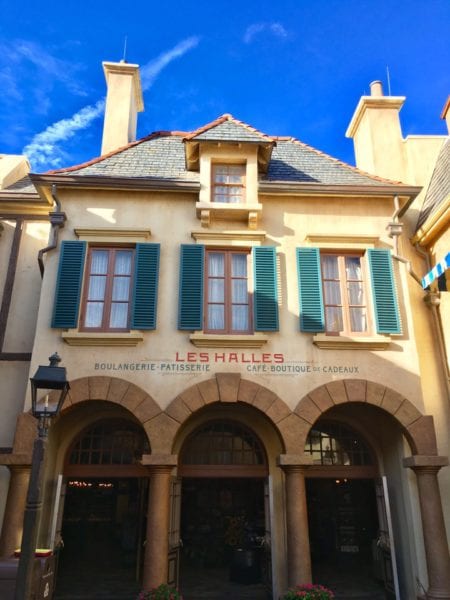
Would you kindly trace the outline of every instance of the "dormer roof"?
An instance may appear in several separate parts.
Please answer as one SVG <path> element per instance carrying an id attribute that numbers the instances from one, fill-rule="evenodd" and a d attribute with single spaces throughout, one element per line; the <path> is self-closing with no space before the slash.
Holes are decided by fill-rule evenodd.
<path id="1" fill-rule="evenodd" d="M 259 131 L 255 128 L 235 118 L 230 114 L 225 114 L 217 119 L 205 125 L 186 136 L 184 140 L 186 151 L 186 164 L 188 169 L 193 170 L 198 170 L 199 166 L 199 157 L 200 147 L 202 143 L 243 145 L 246 144 L 257 145 L 258 149 L 258 161 L 261 172 L 266 172 L 272 154 L 272 150 L 276 143 L 273 138 Z"/>

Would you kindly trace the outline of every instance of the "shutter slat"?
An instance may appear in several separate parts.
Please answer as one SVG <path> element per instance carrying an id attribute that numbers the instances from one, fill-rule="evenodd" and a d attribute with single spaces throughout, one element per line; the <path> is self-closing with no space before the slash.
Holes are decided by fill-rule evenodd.
<path id="1" fill-rule="evenodd" d="M 254 327 L 255 331 L 278 331 L 279 327 L 278 306 L 277 281 L 276 252 L 275 247 L 263 246 L 253 248 L 254 276 L 255 291 L 254 294 Z"/>
<path id="2" fill-rule="evenodd" d="M 53 314 L 51 328 L 76 328 L 78 325 L 79 308 L 86 249 L 86 243 L 81 241 L 63 241 L 61 245 L 60 260 L 58 270 Z"/>
<path id="3" fill-rule="evenodd" d="M 180 263 L 179 294 L 178 329 L 183 330 L 201 330 L 203 327 L 203 298 L 204 276 L 204 245 L 183 245 L 181 247 Z"/>
<path id="4" fill-rule="evenodd" d="M 160 245 L 151 243 L 136 244 L 132 307 L 131 327 L 135 329 L 151 330 L 156 328 L 159 269 Z"/>
<path id="5" fill-rule="evenodd" d="M 390 251 L 386 249 L 369 249 L 367 252 L 370 270 L 376 328 L 378 333 L 401 334 L 402 330 L 399 312 L 395 281 L 392 266 L 392 261 Z"/>
<path id="6" fill-rule="evenodd" d="M 297 248 L 297 264 L 299 295 L 300 317 L 300 331 L 315 333 L 325 331 L 325 324 L 320 264 L 320 253 L 318 248 Z"/>

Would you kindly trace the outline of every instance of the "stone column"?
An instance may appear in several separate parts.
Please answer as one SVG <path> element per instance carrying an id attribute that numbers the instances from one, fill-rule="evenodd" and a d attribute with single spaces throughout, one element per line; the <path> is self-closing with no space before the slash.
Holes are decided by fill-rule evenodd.
<path id="1" fill-rule="evenodd" d="M 10 471 L 10 477 L 9 486 L 0 540 L 0 557 L 5 558 L 10 556 L 14 553 L 15 549 L 20 547 L 21 543 L 23 524 L 23 520 L 31 468 L 30 465 L 11 465 L 7 465 Z"/>
<path id="2" fill-rule="evenodd" d="M 417 455 L 404 459 L 404 466 L 412 469 L 416 473 L 426 558 L 428 572 L 429 586 L 426 597 L 430 600 L 450 600 L 450 558 L 440 493 L 437 475 L 441 467 L 448 465 L 447 457 Z"/>
<path id="3" fill-rule="evenodd" d="M 147 590 L 167 582 L 168 564 L 169 536 L 170 501 L 170 492 L 171 474 L 177 463 L 177 456 L 173 455 L 162 456 L 154 455 L 144 455 L 142 463 L 148 467 L 149 475 L 149 492 L 146 540 L 143 573 L 143 589 Z"/>
<path id="4" fill-rule="evenodd" d="M 287 548 L 288 585 L 291 587 L 299 584 L 312 582 L 311 562 L 305 481 L 305 473 L 308 465 L 312 464 L 312 458 L 307 456 L 279 455 L 278 464 L 285 472 Z"/>

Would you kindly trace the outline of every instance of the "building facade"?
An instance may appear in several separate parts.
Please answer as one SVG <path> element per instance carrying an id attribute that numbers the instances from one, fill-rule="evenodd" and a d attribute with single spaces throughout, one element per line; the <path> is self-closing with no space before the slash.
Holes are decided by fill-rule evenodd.
<path id="1" fill-rule="evenodd" d="M 10 275 L 11 298 L 29 284 L 26 328 L 16 304 L 7 326 L 26 333 L 21 363 L 1 363 L 14 376 L 5 400 L 9 413 L 1 432 L 4 510 L 0 552 L 8 557 L 20 543 L 23 511 L 36 426 L 31 414 L 26 378 L 56 350 L 68 369 L 71 388 L 61 413 L 50 429 L 39 545 L 53 548 L 64 538 L 58 580 L 63 581 L 72 563 L 82 570 L 101 555 L 106 569 L 127 564 L 146 589 L 168 580 L 187 586 L 193 572 L 202 579 L 211 568 L 225 568 L 235 583 L 256 584 L 276 598 L 290 585 L 314 581 L 342 587 L 370 585 L 371 597 L 450 598 L 450 565 L 447 534 L 450 524 L 448 463 L 450 422 L 447 372 L 442 371 L 443 348 L 434 342 L 439 325 L 426 303 L 420 280 L 429 268 L 410 240 L 433 167 L 446 138 L 402 139 L 397 115 L 404 99 L 383 96 L 379 83 L 359 103 L 347 134 L 354 138 L 358 168 L 351 167 L 292 138 L 269 136 L 227 114 L 193 132 L 158 132 L 134 142 L 137 112 L 144 109 L 137 65 L 104 63 L 108 88 L 102 156 L 82 165 L 21 179 L 16 205 L 28 188 L 40 220 L 42 281 L 38 270 Z M 23 247 L 27 270 L 36 257 L 32 243 Z"/>

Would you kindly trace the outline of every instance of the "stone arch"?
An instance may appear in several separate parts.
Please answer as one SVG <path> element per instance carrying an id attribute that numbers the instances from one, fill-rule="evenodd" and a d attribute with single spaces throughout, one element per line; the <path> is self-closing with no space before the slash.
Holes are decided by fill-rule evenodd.
<path id="1" fill-rule="evenodd" d="M 62 414 L 83 402 L 90 401 L 107 401 L 118 405 L 128 410 L 140 423 L 146 432 L 150 442 L 150 446 L 153 450 L 152 440 L 149 434 L 149 423 L 154 419 L 161 415 L 162 411 L 158 404 L 146 391 L 127 380 L 113 377 L 103 376 L 93 376 L 76 379 L 70 382 L 70 389 L 62 407 Z"/>
<path id="2" fill-rule="evenodd" d="M 411 447 L 412 454 L 432 456 L 437 456 L 437 444 L 433 420 L 432 416 L 424 415 L 407 399 L 397 392 L 388 387 L 371 381 L 360 379 L 345 379 L 326 383 L 311 391 L 299 401 L 294 413 L 301 421 L 301 439 L 297 438 L 297 447 L 304 448 L 308 433 L 313 424 L 328 410 L 335 406 L 353 402 L 366 403 L 377 407 L 391 415 L 400 426 Z"/>
<path id="3" fill-rule="evenodd" d="M 250 405 L 264 413 L 279 434 L 283 446 L 287 452 L 289 447 L 289 433 L 292 426 L 291 418 L 300 421 L 291 411 L 284 401 L 267 388 L 249 380 L 242 379 L 239 373 L 217 373 L 214 378 L 201 382 L 190 387 L 177 396 L 170 404 L 162 415 L 152 420 L 151 425 L 151 439 L 153 444 L 159 438 L 162 443 L 158 447 L 158 451 L 164 453 L 171 453 L 177 433 L 182 425 L 198 410 L 213 403 L 235 403 L 240 402 Z"/>

